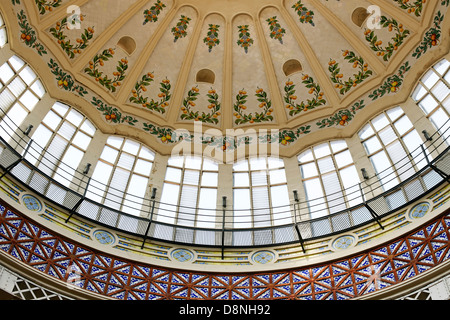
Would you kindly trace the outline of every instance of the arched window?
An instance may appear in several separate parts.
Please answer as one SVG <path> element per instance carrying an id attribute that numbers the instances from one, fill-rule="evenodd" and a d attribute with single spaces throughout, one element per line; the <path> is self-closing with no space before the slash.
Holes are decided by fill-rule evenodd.
<path id="1" fill-rule="evenodd" d="M 92 175 L 90 184 L 88 188 L 87 197 L 106 206 L 129 214 L 138 215 L 140 214 L 148 186 L 154 159 L 154 153 L 143 145 L 135 141 L 121 137 L 111 135 L 108 139 Z"/>
<path id="2" fill-rule="evenodd" d="M 94 125 L 82 114 L 70 107 L 62 103 L 56 102 L 41 123 L 32 136 L 26 159 L 46 174 L 68 187 L 73 178 L 75 172 L 78 168 L 85 153 L 96 131 Z"/>
<path id="3" fill-rule="evenodd" d="M 3 48 L 6 44 L 8 40 L 7 37 L 6 25 L 5 24 L 2 16 L 0 14 L 0 48 Z"/>
<path id="4" fill-rule="evenodd" d="M 450 119 L 450 61 L 443 59 L 429 70 L 421 79 L 412 94 L 412 99 L 416 102 L 433 124 L 436 127 L 449 143 L 450 129 L 450 124 L 448 120 Z"/>
<path id="5" fill-rule="evenodd" d="M 31 68 L 22 60 L 18 56 L 13 56 L 0 67 L 0 117 L 2 120 L 0 123 L 0 134 L 8 143 L 16 130 L 22 123 L 26 117 L 34 108 L 43 97 L 46 92 L 41 82 Z"/>
<path id="6" fill-rule="evenodd" d="M 420 147 L 423 142 L 420 136 L 409 119 L 404 113 L 402 107 L 395 107 L 384 112 L 373 119 L 359 132 L 359 136 L 373 166 L 380 182 L 384 190 L 388 190 L 413 175 L 416 171 L 426 165 L 426 161 Z"/>
<path id="7" fill-rule="evenodd" d="M 264 158 L 251 158 L 248 160 L 242 160 L 233 165 L 233 207 L 234 211 L 233 222 L 235 228 L 242 228 L 263 227 L 287 224 L 292 222 L 292 216 L 289 208 L 290 203 L 286 176 L 283 159 L 273 158 Z"/>
<path id="8" fill-rule="evenodd" d="M 216 221 L 217 191 L 218 183 L 218 164 L 211 160 L 200 157 L 193 156 L 191 157 L 171 157 L 168 162 L 165 179 L 163 186 L 157 220 L 161 222 L 185 226 L 204 228 L 214 228 Z"/>
<path id="9" fill-rule="evenodd" d="M 310 215 L 313 219 L 337 212 L 358 204 L 362 202 L 362 197 L 359 186 L 359 177 L 351 155 L 346 142 L 341 140 L 323 143 L 313 147 L 305 151 L 298 156 L 298 160 Z"/>

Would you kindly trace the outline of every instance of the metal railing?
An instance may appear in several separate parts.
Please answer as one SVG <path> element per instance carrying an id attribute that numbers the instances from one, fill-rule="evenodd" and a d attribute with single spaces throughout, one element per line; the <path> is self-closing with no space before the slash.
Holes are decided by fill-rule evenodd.
<path id="1" fill-rule="evenodd" d="M 382 218 L 404 207 L 436 189 L 442 182 L 449 181 L 450 169 L 450 159 L 449 148 L 445 139 L 447 128 L 444 132 L 436 131 L 427 142 L 398 163 L 405 163 L 392 173 L 381 172 L 376 176 L 348 189 L 332 194 L 327 194 L 328 202 L 326 209 L 327 214 L 322 215 L 324 199 L 299 200 L 298 194 L 294 191 L 294 201 L 287 206 L 248 210 L 239 210 L 250 214 L 239 216 L 239 220 L 232 218 L 237 211 L 227 205 L 227 199 L 223 197 L 223 207 L 215 209 L 192 208 L 164 203 L 157 200 L 157 190 L 153 188 L 150 199 L 139 199 L 123 201 L 123 197 L 119 199 L 108 199 L 109 206 L 102 204 L 105 199 L 104 186 L 78 171 L 74 174 L 67 172 L 69 179 L 64 173 L 64 169 L 58 166 L 60 160 L 48 154 L 42 159 L 43 148 L 39 146 L 14 125 L 12 121 L 3 121 L 0 125 L 0 168 L 4 170 L 0 178 L 8 175 L 48 201 L 65 209 L 70 213 L 67 222 L 75 215 L 112 229 L 141 237 L 143 248 L 147 239 L 187 245 L 226 248 L 233 247 L 257 247 L 299 243 L 303 246 L 305 241 L 316 239 L 348 231 L 376 221 L 382 229 Z M 400 182 L 393 188 L 385 191 L 380 181 L 381 176 L 385 184 L 387 179 Z M 402 181 L 399 177 L 410 170 L 411 163 L 414 167 L 414 173 Z M 136 216 L 125 211 L 138 210 L 142 214 Z M 245 227 L 252 220 L 254 227 L 249 228 Z M 93 197 L 99 197 L 103 201 L 93 201 Z M 173 219 L 176 223 L 167 223 L 168 219 Z M 123 194 L 123 190 L 114 190 L 119 194 Z M 211 214 L 200 214 L 198 210 Z"/>

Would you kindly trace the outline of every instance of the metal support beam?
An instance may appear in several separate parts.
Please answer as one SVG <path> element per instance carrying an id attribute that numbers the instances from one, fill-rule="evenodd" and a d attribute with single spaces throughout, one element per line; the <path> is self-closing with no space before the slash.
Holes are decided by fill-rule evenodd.
<path id="1" fill-rule="evenodd" d="M 377 213 L 366 203 L 364 203 L 364 205 L 369 212 L 372 216 L 374 219 L 378 224 L 382 230 L 384 230 L 384 226 L 381 224 L 381 220 Z"/>
<path id="2" fill-rule="evenodd" d="M 89 184 L 90 184 L 91 178 L 89 178 L 89 179 L 86 186 L 85 190 L 82 197 L 80 199 L 75 205 L 74 207 L 70 209 L 70 214 L 66 220 L 65 223 L 69 223 L 68 222 L 79 207 L 86 198 L 86 196 Z"/>
<path id="3" fill-rule="evenodd" d="M 144 235 L 144 239 L 142 244 L 141 249 L 143 249 L 146 241 L 148 237 L 148 233 L 150 229 L 153 218 L 156 201 L 156 195 L 157 189 L 155 188 L 153 188 L 152 193 L 151 200 L 152 198 L 152 205 L 151 212 L 149 217 L 149 221 Z"/>
<path id="4" fill-rule="evenodd" d="M 221 252 L 222 252 L 221 257 L 223 261 L 224 259 L 225 241 L 225 221 L 226 215 L 227 197 L 225 196 L 223 196 L 222 201 L 223 212 L 222 219 L 222 235 Z"/>
<path id="5" fill-rule="evenodd" d="M 294 195 L 294 201 L 295 199 L 294 208 L 294 214 L 295 220 L 294 218 L 295 224 L 294 224 L 299 240 L 300 244 L 302 248 L 303 253 L 306 253 L 306 251 L 304 247 L 304 240 L 302 236 L 298 225 L 297 218 L 297 208 L 299 205 L 299 199 L 297 190 L 295 190 L 293 191 Z"/>

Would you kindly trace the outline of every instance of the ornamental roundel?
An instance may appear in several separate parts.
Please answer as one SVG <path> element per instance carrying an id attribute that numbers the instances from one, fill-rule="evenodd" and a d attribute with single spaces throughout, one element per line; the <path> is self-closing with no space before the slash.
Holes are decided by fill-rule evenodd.
<path id="1" fill-rule="evenodd" d="M 428 212 L 430 208 L 430 204 L 427 202 L 423 202 L 418 204 L 412 208 L 409 214 L 409 217 L 412 219 L 418 219 L 424 217 L 427 212 Z"/>
<path id="2" fill-rule="evenodd" d="M 42 207 L 42 205 L 40 201 L 35 197 L 31 195 L 25 195 L 22 197 L 22 201 L 26 208 L 31 211 L 35 211 L 36 212 L 41 211 Z"/>
<path id="3" fill-rule="evenodd" d="M 254 263 L 261 264 L 265 264 L 273 262 L 275 259 L 275 254 L 270 251 L 258 251 L 252 255 L 252 260 Z"/>
<path id="4" fill-rule="evenodd" d="M 190 251 L 186 249 L 176 249 L 172 252 L 171 257 L 174 259 L 179 262 L 189 262 L 193 260 L 194 258 L 194 254 Z"/>
<path id="5" fill-rule="evenodd" d="M 115 239 L 114 235 L 107 231 L 103 230 L 96 230 L 93 234 L 95 239 L 100 243 L 104 245 L 111 245 L 115 243 Z"/>
<path id="6" fill-rule="evenodd" d="M 355 243 L 355 239 L 353 236 L 349 235 L 346 235 L 342 236 L 333 241 L 332 245 L 334 249 L 339 250 L 344 250 L 350 247 Z"/>

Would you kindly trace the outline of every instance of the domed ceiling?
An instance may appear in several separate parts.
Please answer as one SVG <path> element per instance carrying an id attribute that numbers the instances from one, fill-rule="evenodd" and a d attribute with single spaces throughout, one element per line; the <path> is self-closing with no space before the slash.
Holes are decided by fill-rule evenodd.
<path id="1" fill-rule="evenodd" d="M 319 140 L 336 137 L 350 137 L 372 116 L 389 106 L 405 102 L 420 75 L 438 58 L 448 53 L 448 21 L 445 17 L 449 0 L 245 0 L 36 0 L 32 1 L 12 0 L 1 4 L 9 26 L 11 49 L 26 58 L 44 80 L 50 96 L 76 106 L 93 120 L 104 132 L 130 135 L 147 143 L 158 152 L 168 154 L 181 138 L 185 141 L 194 141 L 195 124 L 202 124 L 201 145 L 215 148 L 217 152 L 232 151 L 238 146 L 256 142 L 278 142 L 281 155 L 291 156 Z M 245 136 L 254 129 L 256 136 Z"/>

